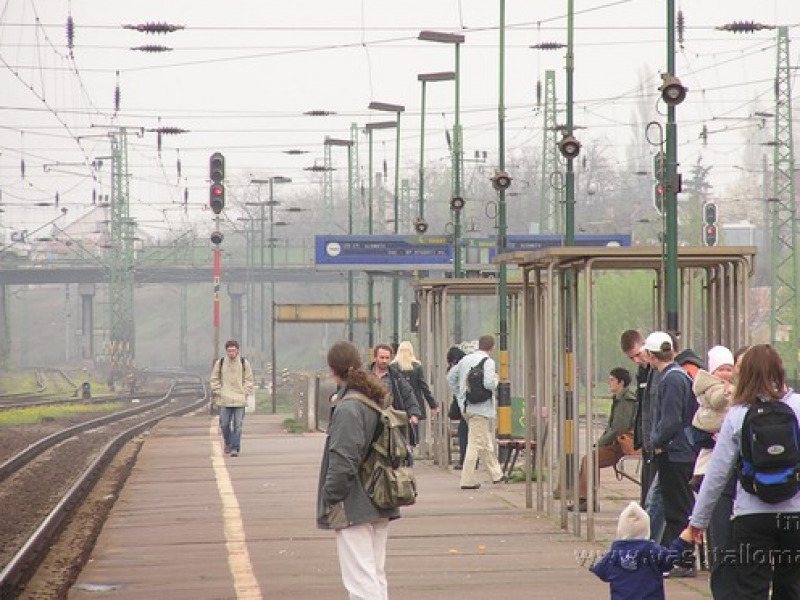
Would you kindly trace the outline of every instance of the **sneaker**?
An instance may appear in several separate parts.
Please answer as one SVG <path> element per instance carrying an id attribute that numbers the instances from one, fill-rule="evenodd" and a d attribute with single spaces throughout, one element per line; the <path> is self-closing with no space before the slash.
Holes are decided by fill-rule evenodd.
<path id="1" fill-rule="evenodd" d="M 588 503 L 586 499 L 580 499 L 577 507 L 577 511 L 583 513 L 588 512 Z M 595 501 L 593 512 L 599 512 L 600 510 L 599 503 Z M 575 511 L 575 505 L 571 505 L 567 507 L 569 511 Z"/>
<path id="2" fill-rule="evenodd" d="M 224 453 L 226 454 L 230 454 L 231 452 L 231 446 L 229 445 L 225 445 L 224 449 Z"/>
<path id="3" fill-rule="evenodd" d="M 675 566 L 672 570 L 665 574 L 664 576 L 668 578 L 692 578 L 697 576 L 696 567 L 687 567 Z"/>
<path id="4" fill-rule="evenodd" d="M 239 451 L 237 450 L 233 450 L 230 452 L 230 456 L 233 457 L 238 457 L 239 455 Z"/>
<path id="5" fill-rule="evenodd" d="M 462 490 L 476 490 L 480 488 L 481 484 L 477 483 L 479 484 L 469 485 L 464 485 L 460 486 Z"/>
<path id="6" fill-rule="evenodd" d="M 457 470 L 458 471 L 463 469 L 463 467 L 461 464 L 457 464 L 453 466 L 453 470 Z"/>
<path id="7" fill-rule="evenodd" d="M 504 475 L 500 477 L 501 478 L 492 482 L 494 484 L 507 483 L 508 481 L 508 476 Z"/>

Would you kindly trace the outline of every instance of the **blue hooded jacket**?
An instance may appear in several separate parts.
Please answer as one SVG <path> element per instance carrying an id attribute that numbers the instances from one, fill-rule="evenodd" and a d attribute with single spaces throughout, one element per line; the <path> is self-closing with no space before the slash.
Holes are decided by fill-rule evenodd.
<path id="1" fill-rule="evenodd" d="M 663 573 L 671 570 L 673 566 L 680 563 L 680 559 L 683 552 L 691 549 L 691 545 L 677 537 L 668 547 L 660 546 L 649 540 L 634 539 L 630 540 L 616 540 L 600 561 L 590 567 L 591 571 L 603 581 L 610 584 L 611 600 L 665 600 L 663 581 Z"/>

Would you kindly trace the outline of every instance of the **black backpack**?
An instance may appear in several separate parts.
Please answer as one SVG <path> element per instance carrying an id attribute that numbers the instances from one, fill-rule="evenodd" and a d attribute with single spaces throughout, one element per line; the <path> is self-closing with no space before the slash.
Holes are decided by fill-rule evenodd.
<path id="1" fill-rule="evenodd" d="M 484 363 L 489 359 L 485 356 L 481 361 L 470 369 L 467 375 L 466 384 L 466 400 L 467 404 L 478 404 L 486 402 L 492 398 L 492 391 L 485 388 L 483 383 L 484 379 Z"/>
<path id="2" fill-rule="evenodd" d="M 741 431 L 741 458 L 739 466 L 739 480 L 746 491 L 755 495 L 764 502 L 772 504 L 787 500 L 795 496 L 800 488 L 800 428 L 794 410 L 784 402 L 759 400 L 746 412 Z"/>

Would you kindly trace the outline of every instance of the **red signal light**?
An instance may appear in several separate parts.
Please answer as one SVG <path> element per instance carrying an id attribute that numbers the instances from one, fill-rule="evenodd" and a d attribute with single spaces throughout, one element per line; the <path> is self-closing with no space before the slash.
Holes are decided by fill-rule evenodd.
<path id="1" fill-rule="evenodd" d="M 211 192 L 212 196 L 219 198 L 223 197 L 224 195 L 224 188 L 220 185 L 216 184 L 211 186 Z"/>

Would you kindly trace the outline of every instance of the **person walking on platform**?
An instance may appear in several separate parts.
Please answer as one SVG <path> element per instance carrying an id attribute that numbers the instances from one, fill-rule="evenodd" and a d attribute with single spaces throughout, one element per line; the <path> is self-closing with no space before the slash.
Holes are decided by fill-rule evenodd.
<path id="1" fill-rule="evenodd" d="M 383 384 L 370 372 L 363 370 L 359 351 L 352 343 L 343 341 L 332 345 L 327 356 L 327 362 L 339 390 L 332 408 L 320 472 L 317 503 L 317 523 L 319 528 L 335 530 L 337 551 L 343 583 L 351 600 L 388 600 L 388 585 L 385 570 L 385 563 L 389 521 L 400 516 L 398 509 L 378 509 L 369 498 L 361 482 L 359 470 L 378 426 L 378 413 L 356 397 L 365 397 L 385 408 L 390 402 Z"/>
<path id="2" fill-rule="evenodd" d="M 448 350 L 446 358 L 448 363 L 447 382 L 453 396 L 451 407 L 448 415 L 451 420 L 458 420 L 459 461 L 454 467 L 455 470 L 462 470 L 467 449 L 468 433 L 468 426 L 465 418 L 459 407 L 458 402 L 459 369 L 458 364 L 465 354 L 458 346 L 453 346 Z"/>
<path id="3" fill-rule="evenodd" d="M 433 414 L 439 414 L 439 406 L 432 394 L 424 375 L 422 365 L 415 355 L 413 345 L 408 341 L 402 341 L 398 346 L 395 358 L 391 363 L 409 384 L 414 392 L 420 412 L 419 421 L 427 420 L 426 403 Z M 419 429 L 419 423 L 412 425 L 414 445 L 418 445 L 420 440 Z"/>
<path id="4" fill-rule="evenodd" d="M 417 425 L 421 416 L 421 409 L 413 389 L 392 362 L 394 352 L 390 346 L 385 344 L 378 344 L 374 350 L 375 361 L 370 365 L 370 370 L 382 383 L 386 391 L 391 396 L 391 403 L 395 409 L 403 411 L 407 414 L 412 432 Z M 409 440 L 412 445 L 416 445 L 416 439 Z"/>
<path id="5" fill-rule="evenodd" d="M 254 387 L 254 377 L 251 365 L 246 359 L 239 354 L 239 343 L 235 340 L 230 340 L 225 343 L 226 356 L 215 361 L 210 378 L 210 387 L 214 402 L 219 408 L 220 427 L 222 431 L 224 442 L 224 451 L 232 457 L 237 457 L 241 450 L 241 439 L 243 422 L 247 403 L 247 396 L 253 393 Z"/>
<path id="6" fill-rule="evenodd" d="M 495 453 L 493 445 L 493 433 L 489 428 L 490 421 L 496 417 L 496 411 L 493 395 L 498 386 L 499 381 L 494 360 L 488 355 L 494 349 L 494 336 L 484 335 L 479 338 L 478 350 L 462 358 L 458 365 L 458 400 L 459 406 L 468 423 L 468 438 L 467 449 L 461 473 L 460 488 L 466 490 L 480 489 L 480 483 L 475 482 L 476 460 L 479 459 L 489 472 L 493 483 L 497 484 L 506 480 Z"/>

